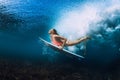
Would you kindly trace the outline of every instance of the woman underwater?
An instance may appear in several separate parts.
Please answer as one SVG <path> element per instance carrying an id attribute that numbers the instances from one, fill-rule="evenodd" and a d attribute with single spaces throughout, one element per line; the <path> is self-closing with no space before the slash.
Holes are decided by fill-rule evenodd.
<path id="1" fill-rule="evenodd" d="M 55 29 L 51 29 L 50 31 L 49 29 L 49 35 L 50 33 L 51 40 L 53 44 L 59 47 L 59 49 L 63 49 L 65 45 L 66 46 L 71 46 L 81 43 L 81 42 L 86 40 L 91 38 L 87 36 L 73 41 L 70 41 L 63 37 L 59 35 Z"/>

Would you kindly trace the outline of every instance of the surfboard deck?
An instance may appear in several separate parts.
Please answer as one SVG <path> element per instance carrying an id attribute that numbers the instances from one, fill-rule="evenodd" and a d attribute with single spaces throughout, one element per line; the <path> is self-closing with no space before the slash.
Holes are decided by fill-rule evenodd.
<path id="1" fill-rule="evenodd" d="M 39 37 L 40 40 L 46 45 L 51 48 L 60 53 L 62 53 L 76 57 L 83 58 L 85 58 L 83 56 L 76 54 L 65 49 L 59 49 L 59 47 L 55 45 L 54 45 L 51 43 Z"/>

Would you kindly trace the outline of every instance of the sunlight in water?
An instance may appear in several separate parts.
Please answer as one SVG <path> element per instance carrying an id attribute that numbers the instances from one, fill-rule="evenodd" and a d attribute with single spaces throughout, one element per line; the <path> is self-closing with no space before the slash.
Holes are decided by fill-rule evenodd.
<path id="1" fill-rule="evenodd" d="M 100 34 L 94 34 L 95 31 L 96 33 L 103 29 L 107 34 L 110 33 L 108 34 L 115 32 L 115 29 L 110 28 L 107 24 L 110 24 L 107 21 L 108 19 L 112 21 L 114 21 L 118 15 L 120 8 L 120 6 L 118 5 L 114 5 L 116 4 L 110 3 L 111 4 L 106 3 L 107 5 L 98 3 L 90 5 L 92 4 L 90 3 L 91 4 L 87 4 L 82 7 L 77 6 L 76 8 L 70 8 L 70 10 L 65 8 L 65 9 L 60 12 L 59 19 L 57 20 L 55 25 L 54 26 L 55 30 L 56 28 L 59 34 L 63 36 L 69 39 L 69 40 L 73 40 L 78 39 L 83 36 L 90 35 L 88 34 L 92 35 L 90 34 L 97 36 Z M 104 42 L 105 44 L 107 40 L 102 40 L 104 39 L 103 36 L 101 36 L 102 38 L 99 39 L 99 42 Z M 72 50 L 75 48 L 70 49 Z M 117 25 L 116 28 L 118 28 Z M 103 10 L 104 8 L 104 12 Z"/>
<path id="2" fill-rule="evenodd" d="M 11 2 L 14 0 L 0 0 L 0 4 L 4 5 L 11 4 Z"/>
<path id="3" fill-rule="evenodd" d="M 79 9 L 77 9 L 66 12 L 63 11 L 61 17 L 60 15 L 60 19 L 56 22 L 55 27 L 60 33 L 61 34 L 70 39 L 76 39 L 81 37 L 87 35 L 87 34 L 89 30 L 89 25 L 94 21 L 98 20 L 99 18 L 98 14 L 97 16 L 97 12 L 98 10 L 96 8 L 92 7 L 85 7 L 83 10 Z"/>

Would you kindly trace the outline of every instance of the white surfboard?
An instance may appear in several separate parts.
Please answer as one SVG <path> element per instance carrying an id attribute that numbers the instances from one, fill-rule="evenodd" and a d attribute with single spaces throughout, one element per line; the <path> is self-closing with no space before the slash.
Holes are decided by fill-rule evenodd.
<path id="1" fill-rule="evenodd" d="M 65 49 L 59 49 L 59 47 L 43 39 L 39 37 L 40 40 L 46 45 L 51 48 L 60 53 L 62 53 L 76 57 L 83 58 L 85 58 L 83 56 L 76 54 Z"/>

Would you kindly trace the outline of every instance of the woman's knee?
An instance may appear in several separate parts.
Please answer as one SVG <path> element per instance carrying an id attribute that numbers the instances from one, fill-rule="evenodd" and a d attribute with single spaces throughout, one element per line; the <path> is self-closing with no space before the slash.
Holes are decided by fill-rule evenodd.
<path id="1" fill-rule="evenodd" d="M 66 46 L 74 46 L 72 45 L 74 44 L 69 41 L 67 41 L 66 44 Z"/>

